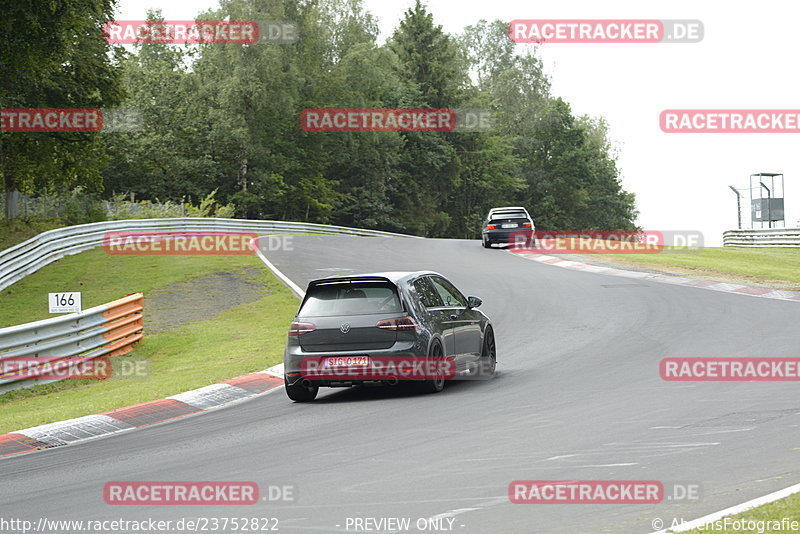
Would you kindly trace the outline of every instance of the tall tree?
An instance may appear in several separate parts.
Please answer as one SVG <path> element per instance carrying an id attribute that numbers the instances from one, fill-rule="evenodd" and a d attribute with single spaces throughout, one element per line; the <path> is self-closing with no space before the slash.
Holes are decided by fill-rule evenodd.
<path id="1" fill-rule="evenodd" d="M 432 14 L 428 12 L 420 0 L 416 0 L 415 6 L 407 10 L 392 38 L 390 45 L 399 58 L 402 71 L 407 78 L 416 84 L 421 94 L 421 104 L 435 108 L 444 108 L 458 104 L 460 86 L 466 82 L 466 76 L 458 68 L 456 45 L 450 37 L 444 33 L 442 27 L 434 23 Z"/>
<path id="2" fill-rule="evenodd" d="M 36 0 L 20 0 L 4 4 L 0 27 L 0 108 L 107 108 L 119 104 L 124 98 L 119 64 L 123 53 L 121 47 L 111 47 L 104 38 L 103 25 L 112 20 L 115 0 L 76 0 L 69 2 L 43 2 Z M 17 190 L 33 193 L 46 187 L 64 189 L 82 185 L 91 191 L 99 191 L 102 187 L 100 168 L 105 154 L 100 135 L 96 133 L 0 133 L 0 171 L 6 192 Z M 6 215 L 11 215 L 10 197 L 7 193 Z"/>
<path id="3" fill-rule="evenodd" d="M 125 105 L 142 113 L 146 127 L 129 133 L 116 133 L 105 136 L 111 159 L 103 169 L 107 194 L 132 192 L 141 198 L 178 201 L 184 198 L 199 199 L 218 186 L 219 166 L 208 151 L 208 135 L 204 119 L 205 103 L 198 96 L 196 78 L 189 70 L 188 65 L 195 54 L 194 49 L 160 44 L 141 44 L 135 46 L 135 52 L 123 62 L 129 97 Z M 146 19 L 153 24 L 164 23 L 160 11 L 150 11 Z"/>
<path id="4" fill-rule="evenodd" d="M 194 55 L 164 47 L 141 46 L 126 67 L 132 107 L 141 107 L 158 128 L 109 140 L 117 160 L 106 168 L 108 190 L 128 187 L 145 198 L 174 198 L 217 191 L 221 202 L 235 202 L 238 216 L 326 222 L 433 236 L 477 237 L 485 211 L 494 205 L 525 204 L 535 214 L 539 227 L 622 228 L 636 217 L 632 195 L 623 190 L 604 122 L 574 116 L 566 103 L 550 96 L 550 83 L 535 52 L 520 54 L 508 39 L 506 23 L 481 21 L 458 37 L 447 36 L 419 0 L 407 13 L 386 45 L 377 45 L 377 25 L 360 0 L 222 0 L 220 7 L 199 17 L 217 20 L 292 20 L 301 38 L 294 44 L 200 45 Z M 438 108 L 490 109 L 496 122 L 490 131 L 426 133 L 308 133 L 300 129 L 299 114 L 307 108 Z"/>
<path id="5" fill-rule="evenodd" d="M 408 9 L 389 43 L 389 47 L 397 55 L 400 77 L 414 89 L 409 95 L 414 99 L 406 103 L 406 107 L 437 108 L 456 108 L 463 99 L 462 90 L 467 81 L 466 73 L 461 70 L 455 42 L 433 20 L 433 16 L 418 0 L 413 8 Z M 410 133 L 403 133 L 404 149 L 399 163 L 402 185 L 392 192 L 392 199 L 398 211 L 406 216 L 405 231 L 432 236 L 445 235 L 453 220 L 445 207 L 458 172 L 454 135 L 447 133 Z"/>

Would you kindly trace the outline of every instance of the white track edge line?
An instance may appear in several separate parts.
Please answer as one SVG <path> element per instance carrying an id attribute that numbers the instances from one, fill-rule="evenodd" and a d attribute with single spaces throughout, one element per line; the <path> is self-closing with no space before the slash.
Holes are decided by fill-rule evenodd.
<path id="1" fill-rule="evenodd" d="M 302 300 L 306 294 L 303 290 L 276 267 L 266 258 L 257 245 L 257 242 L 262 236 L 252 239 L 250 243 L 256 254 L 271 272 L 283 282 L 294 294 Z M 256 246 L 252 246 L 254 242 L 256 242 Z"/>
<path id="2" fill-rule="evenodd" d="M 763 505 L 768 504 L 800 492 L 800 483 L 751 500 L 702 517 L 682 524 L 680 526 L 667 528 L 650 534 L 665 534 L 671 532 L 684 532 L 715 521 L 727 516 L 740 514 L 741 513 Z"/>

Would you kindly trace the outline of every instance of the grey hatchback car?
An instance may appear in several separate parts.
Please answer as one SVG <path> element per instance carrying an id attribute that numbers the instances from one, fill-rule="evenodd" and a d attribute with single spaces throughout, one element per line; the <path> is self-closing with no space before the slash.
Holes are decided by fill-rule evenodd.
<path id="1" fill-rule="evenodd" d="M 285 388 L 289 398 L 298 402 L 312 401 L 321 387 L 347 387 L 357 385 L 396 385 L 402 382 L 414 382 L 425 392 L 439 392 L 448 378 L 489 378 L 494 375 L 496 364 L 496 345 L 490 318 L 477 309 L 482 303 L 478 297 L 466 297 L 445 277 L 433 271 L 393 272 L 329 277 L 310 282 L 299 310 L 290 327 L 284 355 Z M 403 369 L 429 369 L 422 373 L 403 373 Z"/>

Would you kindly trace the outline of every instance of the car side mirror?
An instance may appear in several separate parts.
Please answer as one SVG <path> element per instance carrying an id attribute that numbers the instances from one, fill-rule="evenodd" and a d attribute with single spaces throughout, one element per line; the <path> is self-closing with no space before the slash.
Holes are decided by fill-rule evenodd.
<path id="1" fill-rule="evenodd" d="M 468 299 L 468 308 L 476 308 L 482 305 L 482 301 L 479 297 L 475 296 L 469 296 Z"/>

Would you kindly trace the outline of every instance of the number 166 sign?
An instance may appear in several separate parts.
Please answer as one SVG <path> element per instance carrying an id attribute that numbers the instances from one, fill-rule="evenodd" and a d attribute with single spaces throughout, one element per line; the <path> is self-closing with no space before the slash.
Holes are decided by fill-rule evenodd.
<path id="1" fill-rule="evenodd" d="M 81 312 L 81 292 L 63 292 L 61 293 L 49 293 L 49 313 L 64 313 Z"/>

